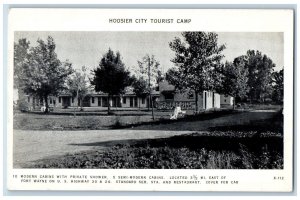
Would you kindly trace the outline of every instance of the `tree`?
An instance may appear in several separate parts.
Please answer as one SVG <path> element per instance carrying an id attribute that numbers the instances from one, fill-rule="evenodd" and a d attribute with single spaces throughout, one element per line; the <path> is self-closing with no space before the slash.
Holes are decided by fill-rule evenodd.
<path id="1" fill-rule="evenodd" d="M 282 69 L 279 71 L 273 72 L 272 76 L 273 90 L 273 100 L 277 102 L 281 103 L 283 102 L 284 86 L 283 78 L 284 70 Z"/>
<path id="2" fill-rule="evenodd" d="M 24 75 L 23 72 L 23 68 L 24 68 L 28 65 L 29 53 L 29 48 L 30 42 L 25 38 L 23 38 L 18 40 L 18 43 L 14 43 L 14 87 L 18 88 L 21 80 Z"/>
<path id="3" fill-rule="evenodd" d="M 141 78 L 148 81 L 148 94 L 149 96 L 148 101 L 149 99 L 148 107 L 148 111 L 150 108 L 150 106 L 151 104 L 152 118 L 154 121 L 154 113 L 153 102 L 151 94 L 152 90 L 158 85 L 158 82 L 161 78 L 161 71 L 159 68 L 160 64 L 159 61 L 156 60 L 154 55 L 150 56 L 147 53 L 142 59 L 142 61 L 138 61 L 139 69 L 137 72 L 138 79 L 139 78 Z"/>
<path id="4" fill-rule="evenodd" d="M 147 81 L 142 78 L 143 77 L 137 78 L 134 76 L 133 77 L 133 84 L 132 82 L 133 91 L 136 95 L 138 97 L 145 98 L 147 96 L 148 92 L 148 86 Z M 139 109 L 140 107 L 140 101 L 139 103 Z"/>
<path id="5" fill-rule="evenodd" d="M 248 84 L 250 88 L 249 92 L 249 96 L 251 101 L 255 101 L 264 102 L 266 97 L 270 96 L 271 95 L 272 87 L 272 75 L 273 69 L 275 65 L 271 59 L 264 54 L 264 56 L 260 51 L 248 50 L 246 56 L 242 56 L 246 58 L 246 66 L 248 69 L 249 73 L 248 80 Z"/>
<path id="6" fill-rule="evenodd" d="M 56 95 L 65 88 L 65 83 L 66 79 L 73 71 L 71 63 L 67 61 L 63 63 L 57 58 L 57 54 L 55 52 L 56 45 L 52 37 L 49 35 L 46 42 L 40 39 L 36 42 L 39 44 L 35 47 L 30 48 L 28 55 L 28 61 L 23 65 L 21 81 L 22 85 L 20 86 L 25 92 L 39 97 L 39 98 L 44 100 L 46 109 L 45 110 L 46 114 L 49 110 L 48 99 L 49 95 Z"/>
<path id="7" fill-rule="evenodd" d="M 233 106 L 233 110 L 235 106 L 235 101 L 237 97 L 241 99 L 246 97 L 249 90 L 248 83 L 248 70 L 245 66 L 245 61 L 241 56 L 240 58 L 236 58 L 233 63 L 226 62 L 224 66 L 222 76 L 223 74 L 221 94 L 222 93 L 234 97 Z"/>
<path id="8" fill-rule="evenodd" d="M 160 64 L 158 60 L 156 60 L 155 56 L 146 54 L 140 61 L 136 61 L 138 62 L 138 68 L 139 69 L 135 70 L 136 77 L 139 79 L 141 78 L 148 81 L 148 86 L 149 84 L 149 79 L 150 81 L 150 85 L 149 89 L 153 89 L 157 86 L 159 82 L 162 78 L 162 73 L 160 68 Z"/>
<path id="9" fill-rule="evenodd" d="M 121 56 L 119 52 L 115 54 L 110 48 L 107 53 L 103 56 L 97 68 L 93 70 L 93 76 L 94 76 L 91 81 L 91 84 L 95 86 L 95 90 L 98 92 L 100 91 L 104 92 L 108 94 L 108 114 L 110 114 L 110 100 L 113 95 L 118 95 L 124 92 L 125 87 L 130 86 L 132 81 L 130 75 L 129 77 L 130 72 L 126 70 L 125 71 L 125 66 L 121 59 Z"/>
<path id="10" fill-rule="evenodd" d="M 68 90 L 72 93 L 72 96 L 75 96 L 77 101 L 76 104 L 78 108 L 78 106 L 80 101 L 80 110 L 83 110 L 83 100 L 87 94 L 89 89 L 89 81 L 88 77 L 86 73 L 86 68 L 84 65 L 81 70 L 82 71 L 75 71 L 69 78 L 67 82 L 68 86 Z"/>
<path id="11" fill-rule="evenodd" d="M 225 45 L 218 46 L 218 34 L 211 32 L 183 32 L 182 34 L 184 41 L 177 37 L 173 41 L 169 43 L 170 48 L 175 52 L 175 58 L 171 60 L 175 65 L 175 67 L 170 69 L 167 73 L 166 79 L 173 85 L 178 89 L 184 90 L 187 89 L 192 89 L 195 93 L 196 112 L 198 109 L 198 94 L 200 94 L 206 90 L 214 90 L 220 86 L 220 75 L 220 65 L 221 67 L 220 61 L 224 56 L 220 53 L 225 49 Z"/>

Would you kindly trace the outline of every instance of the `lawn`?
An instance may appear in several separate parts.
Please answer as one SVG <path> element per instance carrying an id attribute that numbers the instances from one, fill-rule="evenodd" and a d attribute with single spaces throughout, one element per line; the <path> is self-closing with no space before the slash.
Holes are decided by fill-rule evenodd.
<path id="1" fill-rule="evenodd" d="M 117 126 L 124 125 L 122 126 L 133 124 L 147 122 L 152 121 L 151 115 L 149 114 L 125 115 L 126 116 L 116 115 L 82 115 L 78 116 L 70 115 L 63 115 L 35 113 L 16 113 L 14 117 L 14 129 L 29 130 L 91 130 L 108 129 L 112 128 L 117 125 Z M 169 115 L 166 113 L 162 113 L 155 117 L 158 120 L 169 118 Z"/>
<path id="2" fill-rule="evenodd" d="M 81 115 L 79 116 L 58 114 L 27 113 L 16 113 L 14 116 L 14 129 L 25 130 L 92 130 L 115 129 L 124 129 L 129 128 L 143 130 L 179 130 L 200 131 L 207 130 L 211 127 L 215 127 L 231 125 L 244 125 L 249 123 L 254 120 L 263 120 L 272 118 L 275 112 L 248 112 L 228 110 L 221 110 L 217 111 L 212 111 L 203 113 L 196 115 L 188 115 L 183 118 L 180 118 L 176 120 L 170 120 L 170 112 L 155 111 L 155 121 L 152 120 L 151 112 L 143 111 L 135 111 L 137 114 L 130 114 L 129 111 L 118 111 L 118 113 L 114 115 Z"/>

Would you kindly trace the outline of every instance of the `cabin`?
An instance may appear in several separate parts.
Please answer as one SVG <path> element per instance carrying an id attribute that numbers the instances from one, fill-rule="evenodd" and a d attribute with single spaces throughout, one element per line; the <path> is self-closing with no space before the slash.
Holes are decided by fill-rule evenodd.
<path id="1" fill-rule="evenodd" d="M 234 100 L 232 96 L 226 95 L 221 95 L 220 98 L 220 103 L 222 107 L 228 107 L 233 106 L 233 102 Z"/>
<path id="2" fill-rule="evenodd" d="M 159 82 L 159 89 L 160 93 L 159 100 L 157 103 L 157 108 L 160 109 L 172 109 L 172 108 L 180 106 L 182 109 L 187 110 L 195 110 L 196 106 L 196 95 L 194 91 L 192 90 L 187 89 L 187 90 L 181 92 L 175 89 L 175 87 L 167 82 L 166 80 Z M 204 91 L 200 94 L 198 94 L 198 100 L 197 102 L 198 110 L 204 110 L 216 108 L 220 108 L 220 94 L 217 93 L 213 91 Z"/>
<path id="3" fill-rule="evenodd" d="M 159 110 L 169 110 L 180 106 L 182 110 L 196 110 L 196 93 L 192 90 L 178 91 L 174 86 L 169 84 L 165 79 L 158 84 L 158 89 L 151 92 L 153 107 Z M 149 100 L 149 96 L 146 94 L 141 97 L 139 97 L 134 93 L 132 87 L 127 87 L 123 95 L 118 95 L 112 96 L 108 101 L 108 94 L 101 92 L 89 91 L 89 92 L 82 101 L 83 107 L 106 108 L 109 104 L 113 108 L 133 108 L 137 109 L 148 108 L 152 106 Z M 199 111 L 211 109 L 232 106 L 233 104 L 233 97 L 219 94 L 213 91 L 204 91 L 200 94 L 198 94 L 197 106 Z M 65 108 L 72 107 L 76 107 L 80 105 L 80 100 L 77 101 L 76 97 L 72 96 L 72 94 L 67 91 L 56 96 L 50 96 L 48 99 L 48 103 L 50 107 Z M 30 110 L 38 109 L 45 104 L 42 100 L 26 94 L 25 97 L 30 106 Z"/>
<path id="4" fill-rule="evenodd" d="M 137 97 L 135 93 L 129 90 L 125 92 L 125 93 L 121 95 L 117 95 L 113 96 L 108 101 L 108 96 L 106 93 L 98 92 L 100 93 L 90 92 L 84 98 L 82 103 L 83 107 L 91 107 L 104 108 L 108 107 L 109 103 L 111 107 L 120 108 L 147 108 L 152 106 L 149 103 L 149 98 L 146 94 L 142 97 Z M 73 96 L 69 92 L 59 94 L 58 96 L 49 96 L 48 103 L 50 107 L 62 108 L 75 107 L 80 106 L 81 104 L 80 100 Z M 31 95 L 25 94 L 25 98 L 27 102 L 28 102 L 30 106 L 30 110 L 40 109 L 41 106 L 45 105 L 44 101 Z M 159 91 L 152 91 L 151 94 L 153 102 L 157 101 L 159 97 Z M 157 104 L 153 103 L 153 107 Z"/>

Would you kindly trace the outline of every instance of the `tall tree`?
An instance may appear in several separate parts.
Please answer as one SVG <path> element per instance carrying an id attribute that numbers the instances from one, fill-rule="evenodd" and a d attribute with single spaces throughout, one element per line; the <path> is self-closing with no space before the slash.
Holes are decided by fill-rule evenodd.
<path id="1" fill-rule="evenodd" d="M 89 80 L 86 72 L 87 70 L 85 66 L 83 66 L 81 70 L 82 71 L 76 71 L 69 77 L 67 82 L 68 88 L 68 89 L 72 94 L 73 97 L 77 97 L 74 99 L 76 99 L 75 103 L 77 106 L 78 107 L 80 101 L 80 110 L 83 110 L 83 100 L 87 94 L 90 87 L 89 82 Z"/>
<path id="2" fill-rule="evenodd" d="M 273 100 L 279 103 L 281 103 L 283 102 L 284 86 L 283 75 L 284 77 L 284 71 L 282 68 L 282 70 L 274 72 L 273 72 L 272 76 L 273 90 Z"/>
<path id="3" fill-rule="evenodd" d="M 24 68 L 28 67 L 29 53 L 29 48 L 30 42 L 25 38 L 23 38 L 18 40 L 18 43 L 14 43 L 14 87 L 17 88 L 18 88 L 21 80 L 22 80 L 22 76 L 24 76 Z"/>
<path id="4" fill-rule="evenodd" d="M 225 49 L 225 45 L 218 45 L 218 34 L 211 32 L 182 32 L 183 40 L 177 37 L 173 41 L 169 43 L 170 48 L 175 52 L 175 58 L 171 60 L 175 65 L 175 68 L 171 68 L 168 72 L 166 78 L 172 85 L 179 89 L 192 89 L 195 93 L 196 112 L 198 109 L 198 94 L 200 94 L 206 90 L 214 90 L 220 86 L 220 68 L 221 66 L 220 61 L 224 56 L 220 53 Z"/>
<path id="5" fill-rule="evenodd" d="M 108 114 L 110 114 L 111 113 L 110 108 L 110 100 L 113 95 L 119 95 L 123 93 L 125 88 L 126 87 L 130 85 L 132 81 L 130 76 L 130 72 L 125 69 L 125 66 L 121 59 L 121 56 L 119 52 L 115 54 L 110 48 L 107 53 L 103 56 L 97 68 L 93 70 L 93 76 L 94 76 L 91 81 L 91 84 L 95 86 L 95 90 L 98 92 L 100 91 L 104 92 L 108 94 Z"/>
<path id="6" fill-rule="evenodd" d="M 157 87 L 158 83 L 161 79 L 162 78 L 162 74 L 159 61 L 157 60 L 156 59 L 154 55 L 149 56 L 151 55 L 146 54 L 141 60 L 137 61 L 138 63 L 138 68 L 139 69 L 135 70 L 135 76 L 139 79 L 141 78 L 148 81 L 148 83 L 150 79 L 150 88 L 153 89 L 156 87 Z"/>
<path id="7" fill-rule="evenodd" d="M 151 95 L 152 90 L 158 86 L 159 79 L 160 81 L 161 79 L 161 71 L 159 67 L 160 65 L 159 61 L 156 60 L 154 55 L 148 55 L 148 54 L 144 56 L 141 61 L 138 61 L 139 70 L 136 72 L 138 78 L 143 78 L 141 79 L 147 80 L 148 84 L 148 93 L 149 97 L 148 99 L 149 101 L 148 106 L 148 110 L 150 109 L 150 105 L 151 105 L 152 115 L 152 119 L 154 119 L 154 110 L 153 106 L 152 93 Z"/>
<path id="8" fill-rule="evenodd" d="M 245 65 L 245 60 L 241 57 L 235 59 L 233 63 L 226 62 L 223 69 L 222 89 L 220 93 L 228 95 L 234 97 L 233 106 L 233 110 L 235 106 L 235 101 L 237 97 L 241 99 L 246 97 L 249 90 L 248 81 L 248 70 Z"/>
<path id="9" fill-rule="evenodd" d="M 73 71 L 71 63 L 67 61 L 63 63 L 57 58 L 57 54 L 55 52 L 56 45 L 52 37 L 49 35 L 46 42 L 40 39 L 36 42 L 39 44 L 35 47 L 30 48 L 28 59 L 28 63 L 23 67 L 21 81 L 22 85 L 20 86 L 25 92 L 39 97 L 39 98 L 44 100 L 46 109 L 45 108 L 45 112 L 49 111 L 48 99 L 49 95 L 56 95 L 65 88 L 65 83 L 66 79 Z"/>
<path id="10" fill-rule="evenodd" d="M 264 54 L 264 56 L 260 51 L 248 50 L 246 56 L 242 56 L 247 58 L 246 59 L 246 65 L 248 69 L 249 73 L 248 84 L 250 88 L 249 92 L 249 96 L 251 101 L 256 100 L 254 101 L 264 102 L 265 98 L 271 95 L 272 87 L 272 73 L 274 70 L 275 65 L 272 60 Z"/>

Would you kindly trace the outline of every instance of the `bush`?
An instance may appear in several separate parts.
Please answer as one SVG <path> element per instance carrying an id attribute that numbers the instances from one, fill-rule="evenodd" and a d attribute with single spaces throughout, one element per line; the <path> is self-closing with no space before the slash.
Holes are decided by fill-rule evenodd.
<path id="1" fill-rule="evenodd" d="M 22 112 L 26 112 L 30 111 L 30 105 L 25 99 L 21 99 L 19 100 L 18 100 L 17 104 L 17 108 Z"/>

